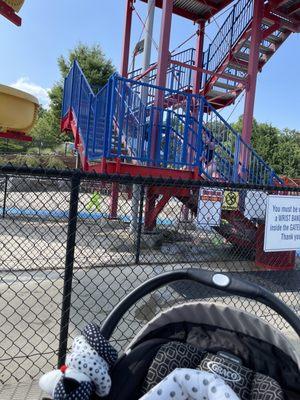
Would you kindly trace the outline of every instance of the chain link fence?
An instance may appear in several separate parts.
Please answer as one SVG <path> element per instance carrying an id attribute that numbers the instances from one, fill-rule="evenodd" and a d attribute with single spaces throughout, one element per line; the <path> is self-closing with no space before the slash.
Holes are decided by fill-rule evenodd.
<path id="1" fill-rule="evenodd" d="M 62 362 L 73 337 L 89 322 L 101 323 L 112 309 L 133 289 L 146 280 L 162 272 L 190 267 L 207 269 L 234 274 L 265 286 L 299 313 L 300 270 L 299 259 L 294 253 L 285 253 L 284 262 L 279 252 L 266 261 L 262 250 L 266 203 L 269 194 L 300 195 L 300 188 L 277 188 L 180 181 L 159 178 L 155 179 L 86 174 L 75 171 L 40 170 L 7 166 L 2 168 L 0 182 L 0 375 L 1 385 L 30 381 Z M 119 349 L 124 348 L 142 326 L 162 309 L 176 303 L 199 300 L 218 301 L 255 313 L 292 337 L 292 333 L 286 323 L 274 312 L 256 302 L 182 281 L 152 293 L 129 310 L 114 334 L 114 345 Z M 117 218 L 111 218 L 111 187 L 119 191 Z"/>

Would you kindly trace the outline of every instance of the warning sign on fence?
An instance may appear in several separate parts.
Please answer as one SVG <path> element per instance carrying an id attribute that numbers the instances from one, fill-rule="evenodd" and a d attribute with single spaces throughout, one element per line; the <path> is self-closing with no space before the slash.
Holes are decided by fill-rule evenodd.
<path id="1" fill-rule="evenodd" d="M 206 188 L 201 188 L 199 192 L 198 208 L 197 221 L 197 225 L 203 227 L 207 227 L 220 226 L 221 220 L 221 209 L 223 198 L 223 191 L 214 189 Z"/>
<path id="2" fill-rule="evenodd" d="M 239 202 L 239 193 L 234 191 L 226 191 L 228 190 L 224 191 L 224 197 L 222 209 L 225 210 L 230 210 L 230 211 L 239 209 L 238 208 Z"/>
<path id="3" fill-rule="evenodd" d="M 300 196 L 269 195 L 267 201 L 266 219 L 265 226 L 264 249 L 265 252 L 299 250 L 300 248 Z"/>

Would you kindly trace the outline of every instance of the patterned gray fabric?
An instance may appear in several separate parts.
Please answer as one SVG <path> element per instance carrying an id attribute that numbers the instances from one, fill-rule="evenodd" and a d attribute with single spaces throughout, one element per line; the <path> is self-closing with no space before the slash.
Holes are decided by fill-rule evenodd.
<path id="1" fill-rule="evenodd" d="M 277 382 L 271 378 L 261 374 L 256 373 L 253 380 L 251 394 L 251 400 L 282 400 L 285 398 L 282 390 Z"/>
<path id="2" fill-rule="evenodd" d="M 231 387 L 241 400 L 284 400 L 284 395 L 278 383 L 271 378 L 262 374 L 256 373 L 240 365 L 213 354 L 207 354 L 200 364 L 199 369 L 217 374 L 219 376 Z"/>
<path id="3" fill-rule="evenodd" d="M 207 354 L 198 367 L 198 369 L 213 373 L 221 377 L 234 391 L 238 395 L 241 400 L 249 400 L 250 398 L 252 379 L 253 381 L 253 372 L 250 370 L 238 364 L 229 361 L 219 356 L 211 354 Z"/>
<path id="4" fill-rule="evenodd" d="M 177 368 L 188 368 L 197 369 L 213 373 L 223 379 L 237 395 L 242 400 L 284 400 L 284 395 L 278 383 L 271 378 L 261 374 L 255 373 L 247 368 L 217 355 L 202 352 L 192 345 L 178 342 L 169 342 L 160 348 L 152 362 L 142 388 L 142 395 L 148 392 L 155 386 L 163 380 L 172 372 Z"/>
<path id="5" fill-rule="evenodd" d="M 148 371 L 142 390 L 143 395 L 149 391 L 160 382 L 165 378 L 173 371 L 177 368 L 191 368 L 195 369 L 200 362 L 204 355 L 202 352 L 193 346 L 188 344 L 183 344 L 179 342 L 169 342 L 161 347 L 157 353 Z"/>

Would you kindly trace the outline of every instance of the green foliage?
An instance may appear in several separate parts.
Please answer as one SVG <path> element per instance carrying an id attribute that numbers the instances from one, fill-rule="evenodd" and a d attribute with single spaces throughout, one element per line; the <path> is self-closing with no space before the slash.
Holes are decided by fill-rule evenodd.
<path id="1" fill-rule="evenodd" d="M 3 144 L 3 148 L 7 148 L 7 151 L 14 152 L 26 151 L 30 148 L 36 148 L 39 154 L 43 153 L 45 148 L 49 152 L 57 148 L 62 142 L 73 140 L 67 135 L 60 134 L 60 123 L 63 93 L 63 85 L 64 79 L 67 75 L 75 59 L 79 62 L 92 88 L 96 92 L 101 86 L 105 85 L 108 79 L 115 70 L 111 61 L 106 58 L 100 46 L 96 45 L 89 47 L 80 43 L 76 48 L 69 52 L 67 57 L 61 56 L 58 60 L 58 65 L 61 76 L 59 82 L 56 83 L 49 92 L 50 102 L 50 110 L 40 109 L 37 122 L 30 133 L 33 137 L 33 141 L 32 145 L 22 146 L 9 144 L 8 148 L 6 143 Z M 0 143 L 0 152 L 2 151 L 1 142 Z"/>
<path id="2" fill-rule="evenodd" d="M 259 123 L 254 119 L 251 143 L 252 145 L 257 152 L 267 164 L 271 166 L 277 173 L 291 177 L 300 177 L 300 132 L 295 130 L 285 129 L 281 131 L 270 124 L 266 123 Z M 243 120 L 241 116 L 238 121 L 233 126 L 238 132 L 242 131 Z"/>
<path id="3" fill-rule="evenodd" d="M 41 156 L 25 154 L 19 154 L 17 155 L 0 156 L 0 165 L 11 164 L 15 166 L 20 166 L 37 167 L 52 168 L 61 169 L 65 169 L 66 167 L 65 163 L 59 158 L 53 155 L 49 156 Z"/>
<path id="4" fill-rule="evenodd" d="M 27 155 L 17 155 L 15 158 L 10 161 L 13 165 L 18 166 L 22 166 L 26 165 L 29 167 L 37 167 L 41 166 L 41 163 L 38 157 Z"/>
<path id="5" fill-rule="evenodd" d="M 89 46 L 80 43 L 76 48 L 69 52 L 68 57 L 61 56 L 58 60 L 58 64 L 61 76 L 60 81 L 53 86 L 49 93 L 50 99 L 50 108 L 58 120 L 60 118 L 61 108 L 62 108 L 63 82 L 73 64 L 74 60 L 78 61 L 92 89 L 95 93 L 103 86 L 106 84 L 109 78 L 115 71 L 114 67 L 111 60 L 107 59 L 99 45 Z"/>
<path id="6" fill-rule="evenodd" d="M 50 169 L 54 168 L 59 169 L 64 169 L 66 166 L 62 160 L 54 156 L 50 156 L 46 161 L 45 164 L 46 168 L 50 168 Z"/>
<path id="7" fill-rule="evenodd" d="M 39 147 L 46 147 L 54 149 L 56 146 L 62 142 L 64 138 L 60 131 L 59 122 L 52 109 L 48 110 L 44 110 L 39 117 L 37 122 L 31 131 L 31 134 L 33 138 L 33 146 L 37 145 Z"/>
<path id="8" fill-rule="evenodd" d="M 18 141 L 1 138 L 0 139 L 0 153 L 26 153 L 29 147 L 30 147 L 30 143 L 26 142 L 18 142 Z"/>

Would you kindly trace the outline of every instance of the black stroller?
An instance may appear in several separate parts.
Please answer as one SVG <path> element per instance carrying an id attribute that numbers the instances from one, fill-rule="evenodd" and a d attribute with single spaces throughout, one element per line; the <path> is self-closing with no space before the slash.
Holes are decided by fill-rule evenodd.
<path id="1" fill-rule="evenodd" d="M 142 329 L 119 358 L 111 373 L 113 385 L 108 400 L 134 400 L 139 398 L 163 379 L 176 368 L 198 368 L 212 372 L 222 377 L 241 399 L 258 400 L 300 400 L 300 356 L 286 337 L 279 331 L 260 318 L 244 311 L 213 303 L 189 302 L 171 308 L 159 314 Z M 188 269 L 166 273 L 155 277 L 146 282 L 129 294 L 113 311 L 107 318 L 102 326 L 102 334 L 109 340 L 124 315 L 136 302 L 154 290 L 180 280 L 191 280 L 211 288 L 221 290 L 229 295 L 235 295 L 255 300 L 266 305 L 286 320 L 300 338 L 300 319 L 292 310 L 270 292 L 257 285 L 219 273 L 195 269 Z"/>

